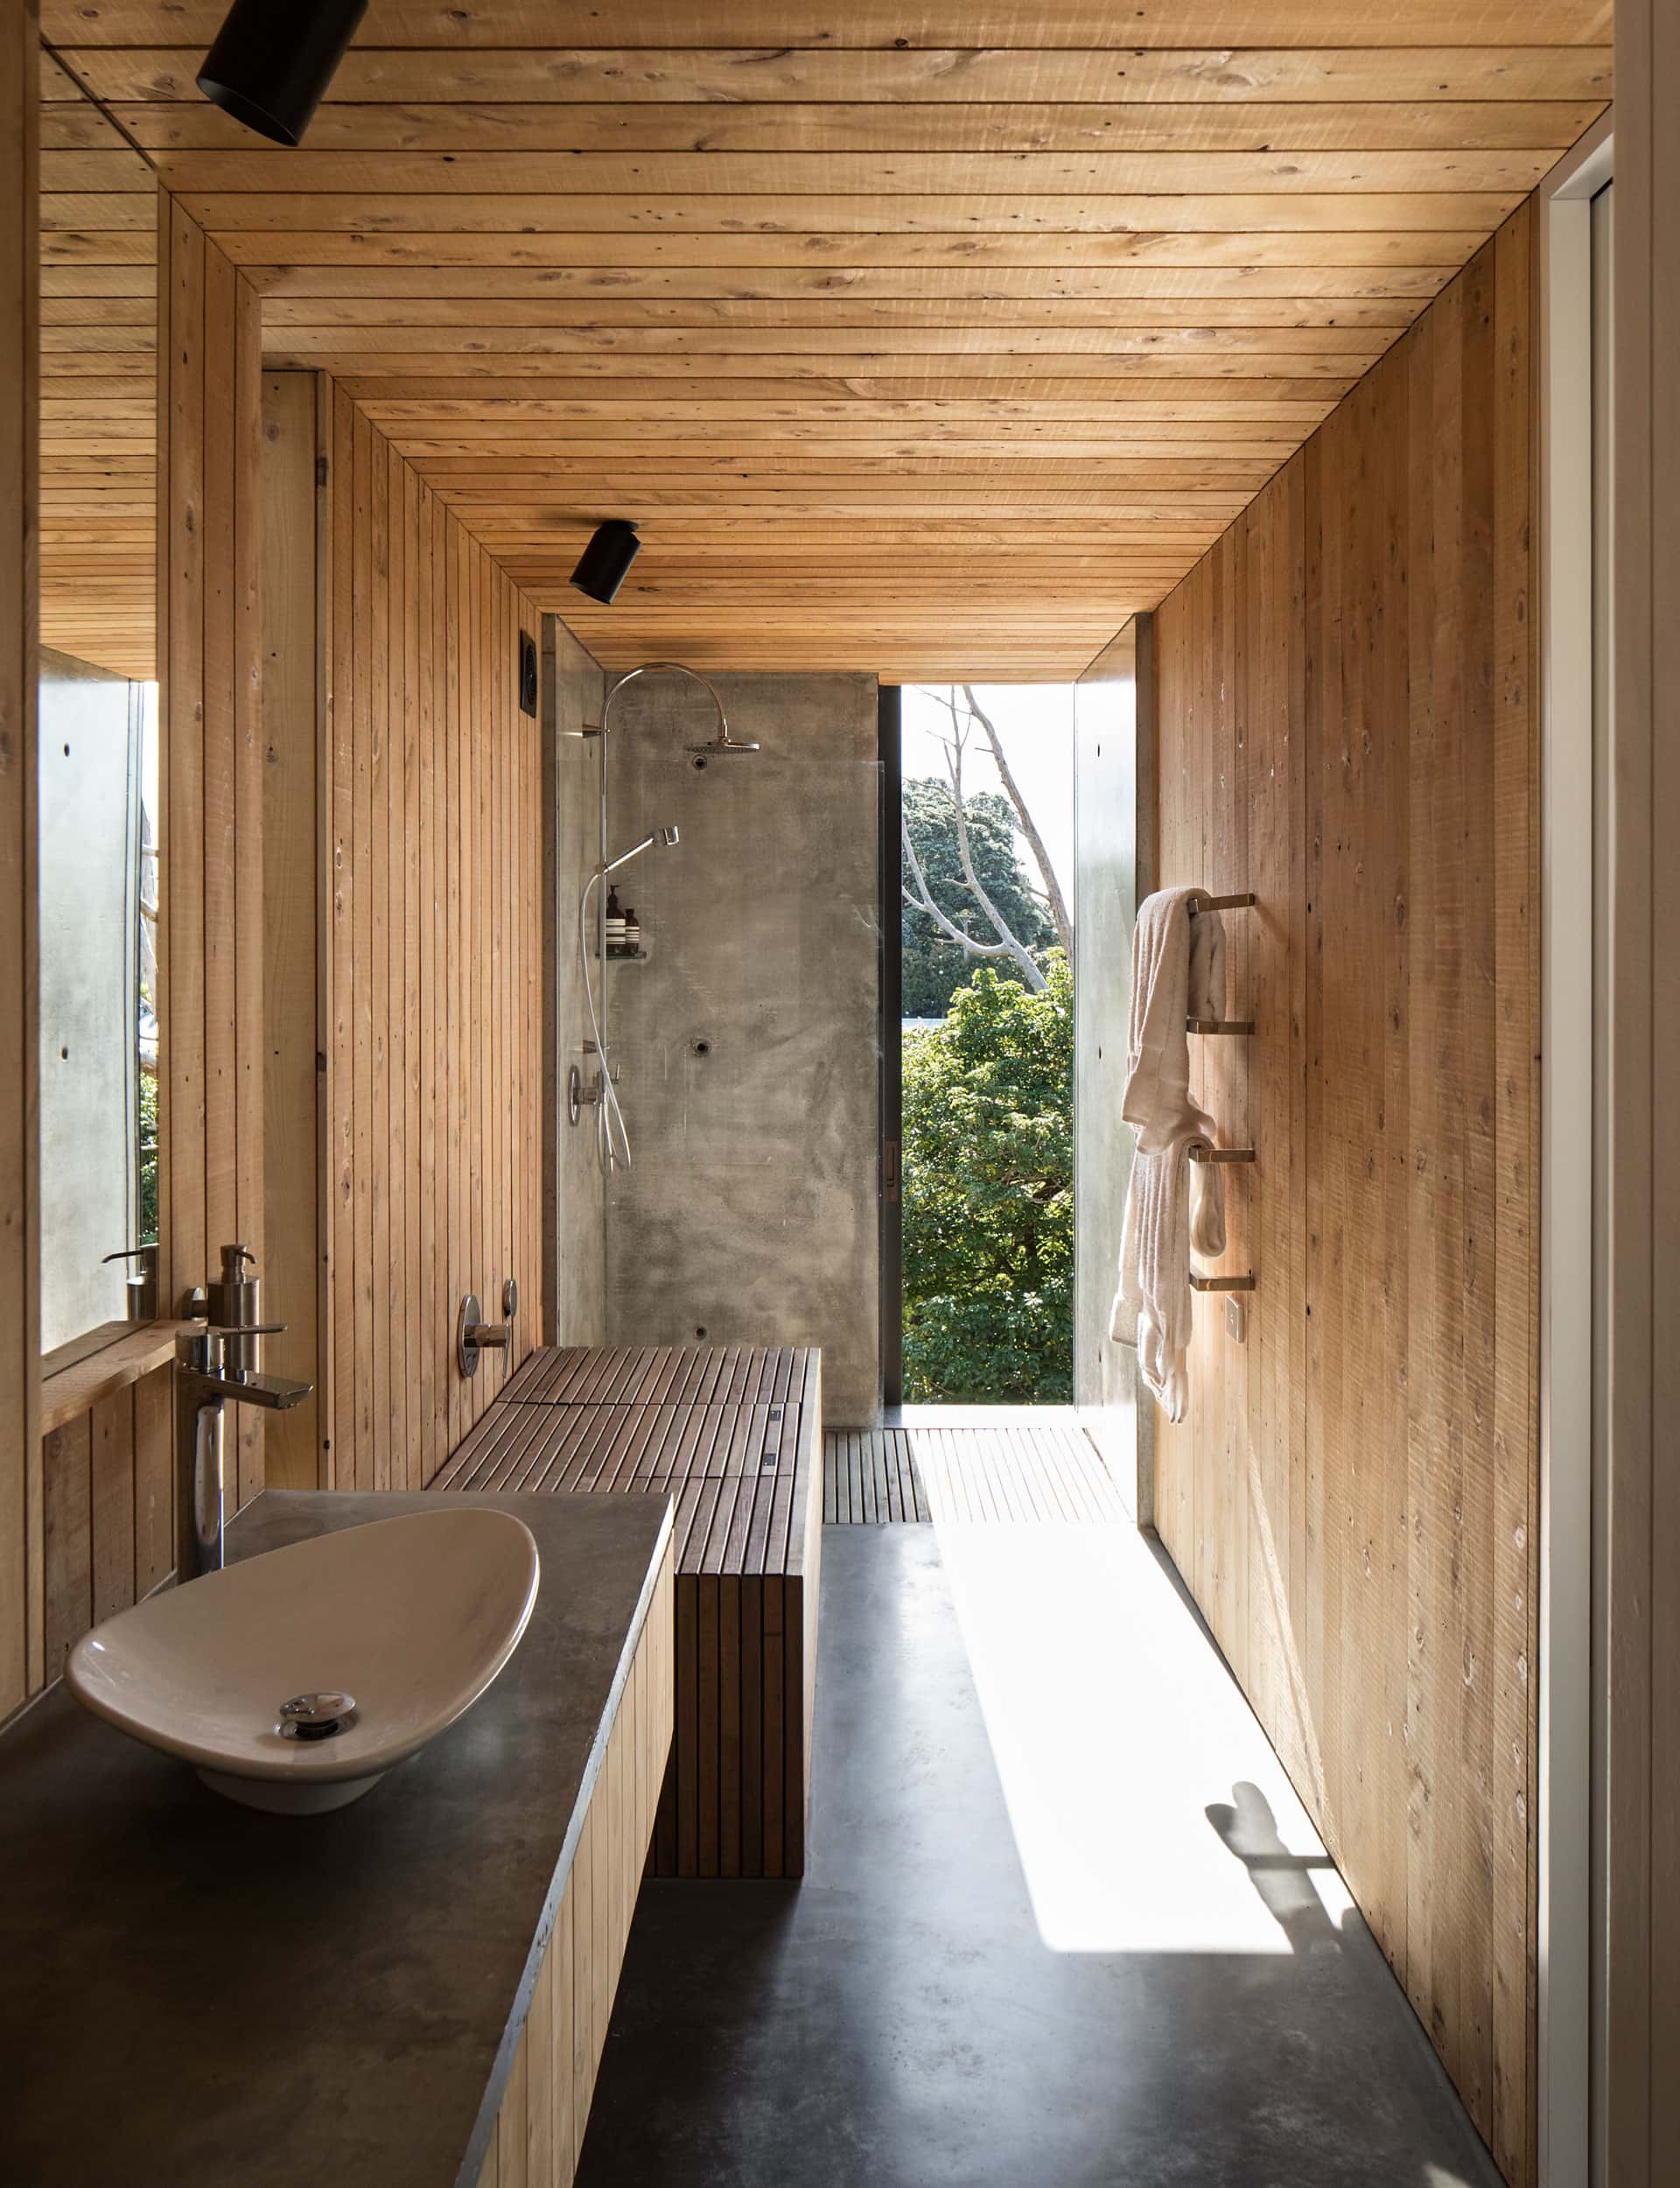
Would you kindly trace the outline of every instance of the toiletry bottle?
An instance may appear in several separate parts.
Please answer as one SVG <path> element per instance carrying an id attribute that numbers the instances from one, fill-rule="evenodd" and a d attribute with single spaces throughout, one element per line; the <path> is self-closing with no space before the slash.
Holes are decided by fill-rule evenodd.
<path id="1" fill-rule="evenodd" d="M 222 1245 L 220 1278 L 208 1287 L 208 1318 L 212 1324 L 221 1327 L 249 1326 L 259 1321 L 259 1280 L 245 1274 L 245 1264 L 255 1266 L 255 1257 L 245 1245 L 234 1243 Z M 228 1368 L 254 1371 L 258 1364 L 258 1339 L 248 1337 L 227 1341 L 223 1357 Z"/>
<path id="2" fill-rule="evenodd" d="M 640 954 L 641 942 L 641 929 L 634 908 L 626 908 L 624 921 L 624 948 L 626 955 L 632 956 Z"/>
<path id="3" fill-rule="evenodd" d="M 606 908 L 606 950 L 610 954 L 622 951 L 625 943 L 625 916 L 614 887 L 609 890 Z"/>

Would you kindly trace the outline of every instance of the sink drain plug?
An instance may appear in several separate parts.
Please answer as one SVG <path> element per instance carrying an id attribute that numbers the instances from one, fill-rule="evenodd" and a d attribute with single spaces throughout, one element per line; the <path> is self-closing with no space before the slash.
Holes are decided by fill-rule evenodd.
<path id="1" fill-rule="evenodd" d="M 350 1729 L 358 1719 L 358 1708 L 354 1697 L 343 1692 L 324 1691 L 298 1695 L 281 1703 L 278 1711 L 280 1737 L 303 1742 L 313 1742 L 332 1737 Z"/>

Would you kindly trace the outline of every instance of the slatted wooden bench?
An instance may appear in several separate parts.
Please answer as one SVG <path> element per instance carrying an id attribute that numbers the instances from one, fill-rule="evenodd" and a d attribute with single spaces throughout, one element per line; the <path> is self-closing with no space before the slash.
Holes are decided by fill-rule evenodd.
<path id="1" fill-rule="evenodd" d="M 822 1501 L 821 1352 L 800 1348 L 560 1348 L 536 1350 L 430 1486 L 435 1490 L 669 1494 L 675 1498 L 676 1734 L 649 1855 L 649 1874 L 686 1877 L 795 1877 L 805 1867 Z"/>

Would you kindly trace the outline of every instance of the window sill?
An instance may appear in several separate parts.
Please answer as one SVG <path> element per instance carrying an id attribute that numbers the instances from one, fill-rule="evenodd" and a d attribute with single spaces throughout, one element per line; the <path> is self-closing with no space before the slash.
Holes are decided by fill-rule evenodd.
<path id="1" fill-rule="evenodd" d="M 132 1327 L 90 1356 L 43 1377 L 41 1431 L 46 1434 L 90 1410 L 95 1404 L 174 1360 L 178 1335 L 189 1325 L 177 1321 L 160 1321 Z"/>

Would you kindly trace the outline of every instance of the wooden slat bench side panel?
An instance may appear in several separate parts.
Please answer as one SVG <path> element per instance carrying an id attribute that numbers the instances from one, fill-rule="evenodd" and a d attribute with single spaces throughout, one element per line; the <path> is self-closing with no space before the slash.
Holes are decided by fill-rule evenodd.
<path id="1" fill-rule="evenodd" d="M 539 1967 L 527 2016 L 479 2178 L 480 2188 L 567 2188 L 573 2180 L 626 1946 L 643 1857 L 654 1833 L 655 1797 L 671 1736 L 669 1631 L 673 1570 L 668 1548 L 618 1708 L 571 1869 Z"/>
<path id="2" fill-rule="evenodd" d="M 535 1352 L 441 1472 L 434 1487 L 673 1495 L 675 1583 L 670 1634 L 675 1736 L 662 1776 L 648 1866 L 654 1876 L 754 1876 L 802 1874 L 805 1851 L 822 1499 L 820 1354 L 808 1349 L 746 1347 L 544 1348 Z"/>

